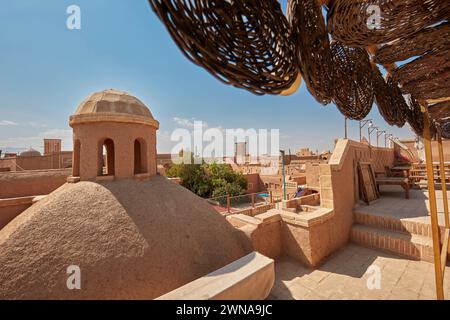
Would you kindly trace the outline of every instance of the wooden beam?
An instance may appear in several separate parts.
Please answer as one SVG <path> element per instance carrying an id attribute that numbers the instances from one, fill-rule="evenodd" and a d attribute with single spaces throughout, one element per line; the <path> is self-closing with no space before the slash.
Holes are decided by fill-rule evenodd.
<path id="1" fill-rule="evenodd" d="M 439 160 L 440 176 L 443 201 L 444 206 L 444 210 L 445 226 L 447 229 L 450 228 L 449 212 L 449 208 L 447 194 L 446 177 L 444 160 L 443 149 L 442 138 L 440 130 L 438 130 L 438 142 Z"/>
<path id="2" fill-rule="evenodd" d="M 438 222 L 437 208 L 433 168 L 430 126 L 430 121 L 428 113 L 428 108 L 426 103 L 422 103 L 421 107 L 424 123 L 424 130 L 423 134 L 425 150 L 427 175 L 428 184 L 429 202 L 431 221 L 432 236 L 434 257 L 436 295 L 438 300 L 444 300 L 443 277 L 441 263 L 441 253 L 440 232 Z"/>
<path id="3" fill-rule="evenodd" d="M 441 265 L 442 275 L 444 278 L 445 274 L 445 271 L 448 253 L 449 247 L 449 237 L 450 229 L 447 228 L 445 229 L 444 240 L 441 255 Z"/>
<path id="4" fill-rule="evenodd" d="M 426 101 L 428 105 L 429 105 L 442 102 L 449 101 L 450 101 L 450 96 L 448 97 L 444 97 L 437 99 L 429 99 Z"/>

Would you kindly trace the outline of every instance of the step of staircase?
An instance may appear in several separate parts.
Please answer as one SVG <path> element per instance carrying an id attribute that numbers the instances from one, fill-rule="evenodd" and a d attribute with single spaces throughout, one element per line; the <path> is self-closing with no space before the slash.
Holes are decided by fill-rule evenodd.
<path id="1" fill-rule="evenodd" d="M 404 233 L 418 235 L 431 238 L 432 236 L 431 225 L 426 223 L 405 219 L 400 219 L 392 217 L 387 216 L 370 214 L 359 211 L 357 207 L 354 211 L 354 216 L 355 224 L 363 225 L 372 227 L 376 228 L 385 229 L 391 231 Z"/>
<path id="2" fill-rule="evenodd" d="M 409 234 L 404 232 L 385 229 L 364 225 L 356 224 L 352 227 L 351 234 L 351 241 L 360 245 L 371 248 L 390 252 L 411 259 L 433 262 L 433 253 L 432 238 L 416 234 Z"/>

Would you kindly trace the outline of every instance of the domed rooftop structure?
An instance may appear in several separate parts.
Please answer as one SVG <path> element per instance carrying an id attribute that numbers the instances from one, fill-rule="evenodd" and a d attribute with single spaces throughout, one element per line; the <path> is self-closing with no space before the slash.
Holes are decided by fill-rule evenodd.
<path id="1" fill-rule="evenodd" d="M 73 172 L 67 183 L 23 212 L 0 231 L 0 299 L 150 299 L 155 298 L 220 268 L 244 256 L 252 250 L 248 238 L 235 228 L 203 199 L 175 183 L 157 174 L 156 155 L 156 123 L 149 110 L 137 99 L 119 91 L 107 91 L 92 95 L 82 103 L 71 120 L 74 141 Z M 80 273 L 81 289 L 68 290 L 70 271 L 73 266 L 78 266 Z"/>
<path id="2" fill-rule="evenodd" d="M 159 127 L 159 122 L 154 119 L 149 109 L 138 99 L 125 92 L 112 89 L 92 94 L 81 103 L 74 114 L 70 118 L 69 124 L 73 129 L 74 150 L 73 163 L 73 176 L 83 181 L 96 179 L 100 176 L 106 175 L 112 177 L 124 178 L 131 177 L 136 174 L 145 174 L 152 175 L 157 173 L 156 162 L 156 131 Z M 103 149 L 106 149 L 106 156 L 103 157 Z"/>
<path id="3" fill-rule="evenodd" d="M 156 127 L 159 127 L 159 123 L 154 119 L 152 114 L 148 108 L 137 98 L 125 92 L 114 89 L 108 89 L 103 91 L 94 93 L 85 99 L 78 107 L 74 115 L 70 119 L 71 125 L 75 123 L 86 122 L 104 121 L 106 120 L 124 122 L 141 122 L 145 124 L 152 124 Z"/>
<path id="4" fill-rule="evenodd" d="M 30 147 L 31 148 L 25 151 L 21 152 L 19 156 L 22 157 L 28 157 L 41 156 L 41 153 L 38 151 Z"/>
<path id="5" fill-rule="evenodd" d="M 73 184 L 66 184 L 25 211 L 0 231 L 0 299 L 153 299 L 222 267 L 249 253 L 251 248 L 244 235 L 234 228 L 206 202 L 189 191 L 163 177 L 155 175 L 146 181 L 131 179 L 115 181 L 91 182 L 85 181 Z M 81 290 L 69 290 L 67 286 L 67 268 L 72 265 L 80 266 Z"/>

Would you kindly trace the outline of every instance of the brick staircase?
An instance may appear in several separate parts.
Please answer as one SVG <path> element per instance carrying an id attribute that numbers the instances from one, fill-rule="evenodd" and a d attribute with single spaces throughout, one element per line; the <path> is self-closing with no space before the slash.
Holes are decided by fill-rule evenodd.
<path id="1" fill-rule="evenodd" d="M 352 228 L 351 235 L 351 241 L 360 245 L 371 248 L 382 250 L 412 259 L 433 262 L 433 251 L 431 235 L 431 226 L 424 223 L 408 220 L 403 220 L 391 217 L 373 215 L 361 212 L 356 208 L 354 212 L 355 223 Z"/>

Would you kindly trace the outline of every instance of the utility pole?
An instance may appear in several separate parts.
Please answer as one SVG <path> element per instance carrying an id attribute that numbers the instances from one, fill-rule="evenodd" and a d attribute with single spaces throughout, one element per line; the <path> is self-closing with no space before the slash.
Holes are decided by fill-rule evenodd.
<path id="1" fill-rule="evenodd" d="M 382 134 L 386 132 L 385 130 L 381 131 L 380 132 L 377 128 L 377 147 L 379 147 L 379 138 Z"/>
<path id="2" fill-rule="evenodd" d="M 280 150 L 280 152 L 282 160 L 282 178 L 283 196 L 283 200 L 286 200 L 286 189 L 285 172 L 285 161 L 284 163 L 285 152 L 284 150 Z"/>
<path id="3" fill-rule="evenodd" d="M 344 124 L 345 134 L 344 138 L 347 139 L 348 139 L 348 129 L 347 122 L 348 118 L 346 116 L 344 119 Z"/>
<path id="4" fill-rule="evenodd" d="M 374 126 L 372 122 L 369 124 L 368 131 L 368 137 L 369 147 L 371 144 L 371 134 L 373 131 L 378 130 L 378 128 Z"/>
<path id="5" fill-rule="evenodd" d="M 369 127 L 372 123 L 372 120 L 370 119 L 366 119 L 368 120 L 360 120 L 359 123 L 359 133 L 360 143 L 362 140 L 362 130 L 365 125 L 369 123 Z"/>

